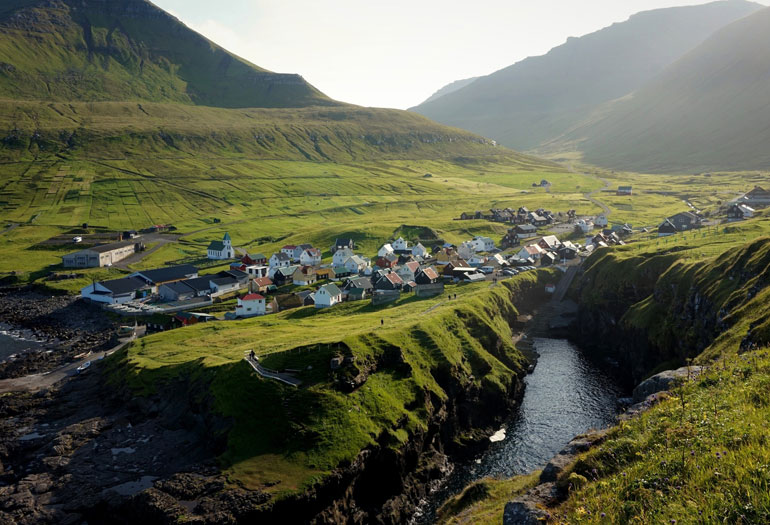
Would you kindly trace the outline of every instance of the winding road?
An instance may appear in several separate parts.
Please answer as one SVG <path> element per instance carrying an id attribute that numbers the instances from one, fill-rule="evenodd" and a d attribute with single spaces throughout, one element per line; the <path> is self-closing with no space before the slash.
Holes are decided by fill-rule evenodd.
<path id="1" fill-rule="evenodd" d="M 601 181 L 605 185 L 601 188 L 584 194 L 584 197 L 591 202 L 602 209 L 605 216 L 608 217 L 611 215 L 612 211 L 607 205 L 593 197 L 597 194 L 610 189 L 611 185 L 609 181 L 599 176 L 577 171 L 571 163 L 567 168 L 570 172 L 595 178 Z"/>

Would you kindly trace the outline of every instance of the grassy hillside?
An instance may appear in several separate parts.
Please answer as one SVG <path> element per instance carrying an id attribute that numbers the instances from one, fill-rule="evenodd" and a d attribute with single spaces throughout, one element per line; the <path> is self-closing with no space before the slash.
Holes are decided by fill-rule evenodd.
<path id="1" fill-rule="evenodd" d="M 0 8 L 0 97 L 19 99 L 39 99 L 62 102 L 119 100 L 165 102 L 225 107 L 303 107 L 311 105 L 337 105 L 298 76 L 272 73 L 231 54 L 188 28 L 176 19 L 145 0 L 97 0 L 85 2 L 70 0 L 51 2 L 28 0 L 10 0 Z"/>
<path id="2" fill-rule="evenodd" d="M 766 145 L 770 139 L 767 124 L 770 113 L 766 95 L 770 87 L 767 72 L 770 67 L 770 56 L 767 51 L 770 40 L 770 9 L 765 9 L 724 28 L 667 69 L 649 84 L 632 95 L 604 107 L 585 124 L 567 135 L 565 139 L 584 152 L 586 161 L 616 168 L 655 171 L 677 170 L 706 171 L 717 169 L 754 169 L 767 167 L 770 157 Z"/>
<path id="3" fill-rule="evenodd" d="M 337 108 L 267 109 L 257 108 L 227 109 L 169 104 L 115 102 L 83 103 L 54 103 L 35 101 L 0 100 L 0 129 L 3 133 L 0 158 L 6 160 L 36 160 L 61 155 L 71 159 L 82 158 L 112 159 L 130 157 L 198 157 L 207 156 L 320 161 L 341 161 L 392 158 L 438 158 L 448 156 L 498 154 L 489 141 L 465 131 L 446 127 L 419 116 L 402 111 L 351 107 Z M 512 152 L 500 149 L 505 155 Z"/>
<path id="4" fill-rule="evenodd" d="M 559 478 L 559 484 L 570 489 L 566 500 L 546 509 L 553 523 L 766 523 L 770 517 L 770 500 L 767 495 L 770 478 L 764 470 L 770 456 L 766 427 L 770 378 L 770 281 L 770 219 L 762 218 L 729 226 L 718 233 L 697 232 L 605 250 L 591 258 L 585 272 L 590 284 L 582 288 L 581 307 L 602 310 L 619 319 L 618 328 L 630 339 L 647 339 L 650 345 L 671 350 L 665 368 L 683 366 L 691 356 L 693 364 L 707 367 L 702 376 L 674 388 L 672 395 L 665 395 L 645 413 L 613 428 L 605 442 L 580 456 Z M 444 513 L 447 523 L 486 523 L 489 515 L 500 517 L 504 504 L 533 484 L 531 478 L 489 482 L 482 496 L 450 504 Z M 622 353 L 645 344 L 625 341 Z M 513 494 L 500 491 L 500 487 L 513 487 Z"/>
<path id="5" fill-rule="evenodd" d="M 234 322 L 199 325 L 143 338 L 111 361 L 116 380 L 139 392 L 150 393 L 187 376 L 209 382 L 216 412 L 233 420 L 221 464 L 233 482 L 282 494 L 306 488 L 342 463 L 351 461 L 364 447 L 401 447 L 412 434 L 424 432 L 440 401 L 447 401 L 449 385 L 457 382 L 499 400 L 522 372 L 525 360 L 513 346 L 508 321 L 516 316 L 515 302 L 525 293 L 536 292 L 556 276 L 551 272 L 524 275 L 492 287 L 488 283 L 451 287 L 459 300 L 405 298 L 384 308 L 374 308 L 367 302 L 348 303 L 328 310 L 302 308 L 263 318 Z M 302 369 L 303 386 L 298 390 L 258 377 L 241 358 L 253 348 L 267 367 Z M 347 394 L 338 381 L 362 371 L 367 371 L 366 385 Z M 354 357 L 355 366 L 332 373 L 328 361 L 336 355 Z"/>
<path id="6" fill-rule="evenodd" d="M 733 0 L 697 6 L 663 9 L 636 14 L 628 20 L 580 38 L 571 38 L 564 44 L 539 57 L 532 57 L 475 81 L 468 86 L 418 106 L 414 110 L 440 122 L 474 131 L 515 149 L 529 150 L 560 136 L 587 116 L 600 104 L 624 96 L 642 86 L 721 27 L 762 8 L 759 4 Z"/>

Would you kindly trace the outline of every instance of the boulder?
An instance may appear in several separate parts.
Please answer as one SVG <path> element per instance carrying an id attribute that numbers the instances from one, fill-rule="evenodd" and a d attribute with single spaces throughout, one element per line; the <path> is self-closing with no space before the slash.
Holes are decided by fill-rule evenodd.
<path id="1" fill-rule="evenodd" d="M 577 455 L 588 450 L 593 446 L 602 442 L 609 431 L 605 429 L 606 430 L 594 431 L 573 438 L 559 453 L 550 460 L 541 473 L 540 480 L 541 483 L 555 482 L 559 477 L 575 460 Z"/>
<path id="2" fill-rule="evenodd" d="M 662 372 L 647 379 L 638 385 L 633 392 L 633 403 L 641 403 L 651 395 L 660 392 L 669 390 L 676 386 L 679 382 L 695 377 L 701 373 L 703 369 L 699 366 L 691 366 Z"/>
<path id="3" fill-rule="evenodd" d="M 544 483 L 529 491 L 525 494 L 516 498 L 507 504 L 504 509 L 503 521 L 503 525 L 541 525 L 551 518 L 550 514 L 542 507 L 547 507 L 557 502 L 559 495 L 559 491 L 555 483 Z"/>

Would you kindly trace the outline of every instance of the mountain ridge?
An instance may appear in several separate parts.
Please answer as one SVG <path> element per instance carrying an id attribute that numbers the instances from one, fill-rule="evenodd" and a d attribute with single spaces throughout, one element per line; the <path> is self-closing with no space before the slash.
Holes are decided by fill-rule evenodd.
<path id="1" fill-rule="evenodd" d="M 0 96 L 7 98 L 65 101 L 129 101 L 138 100 L 233 108 L 242 107 L 304 107 L 312 105 L 343 105 L 330 99 L 305 81 L 300 75 L 273 73 L 236 56 L 189 28 L 173 16 L 146 0 L 12 0 L 0 14 Z"/>
<path id="2" fill-rule="evenodd" d="M 496 140 L 503 145 L 521 150 L 534 150 L 540 145 L 548 142 L 588 117 L 597 106 L 633 92 L 729 22 L 761 9 L 761 5 L 741 0 L 729 0 L 694 6 L 660 9 L 638 13 L 627 20 L 579 38 L 571 38 L 545 55 L 527 58 L 513 65 L 478 79 L 468 86 L 411 109 L 440 122 L 470 130 Z"/>
<path id="3" fill-rule="evenodd" d="M 766 94 L 770 88 L 770 57 L 756 50 L 770 48 L 770 8 L 766 8 L 723 28 L 661 73 L 649 83 L 629 96 L 607 103 L 586 121 L 555 141 L 551 146 L 558 149 L 561 144 L 576 144 L 588 162 L 625 169 L 656 171 L 676 170 L 740 170 L 763 169 L 770 163 L 766 145 L 770 140 L 770 130 L 766 124 L 770 119 L 770 109 Z"/>

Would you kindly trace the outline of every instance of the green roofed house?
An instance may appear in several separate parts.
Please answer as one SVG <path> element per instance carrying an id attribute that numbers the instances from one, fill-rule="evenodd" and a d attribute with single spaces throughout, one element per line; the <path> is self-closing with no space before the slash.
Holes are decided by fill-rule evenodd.
<path id="1" fill-rule="evenodd" d="M 229 233 L 225 233 L 222 241 L 213 241 L 209 244 L 207 252 L 208 259 L 215 260 L 220 260 L 231 259 L 235 257 L 235 254 Z"/>
<path id="2" fill-rule="evenodd" d="M 315 295 L 315 308 L 321 308 L 330 307 L 342 302 L 342 291 L 334 284 L 328 284 L 318 289 Z"/>

